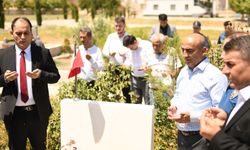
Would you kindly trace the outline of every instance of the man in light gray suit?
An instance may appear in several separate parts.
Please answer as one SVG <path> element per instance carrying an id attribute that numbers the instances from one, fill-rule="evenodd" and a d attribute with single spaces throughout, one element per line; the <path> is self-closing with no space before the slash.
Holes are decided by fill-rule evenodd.
<path id="1" fill-rule="evenodd" d="M 155 25 L 157 26 L 152 27 L 152 30 L 149 36 L 149 39 L 151 39 L 152 35 L 159 33 L 161 33 L 167 37 L 168 38 L 173 38 L 174 35 L 176 31 L 176 28 L 175 27 L 168 24 L 168 22 L 167 15 L 165 14 L 159 14 L 158 19 L 159 17 L 159 25 Z"/>

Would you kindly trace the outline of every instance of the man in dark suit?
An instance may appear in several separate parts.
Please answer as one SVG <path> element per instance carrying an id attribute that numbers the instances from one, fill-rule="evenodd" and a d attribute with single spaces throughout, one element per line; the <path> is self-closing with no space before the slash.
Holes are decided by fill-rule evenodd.
<path id="1" fill-rule="evenodd" d="M 229 116 L 227 116 L 227 113 L 221 109 L 217 108 L 213 108 L 207 109 L 203 112 L 200 122 L 201 125 L 200 134 L 204 137 L 210 141 L 209 149 L 220 150 L 246 150 L 250 149 L 250 100 L 250 51 L 250 35 L 235 38 L 226 43 L 224 47 L 224 51 L 222 55 L 225 65 L 223 69 L 223 73 L 227 76 L 230 81 L 230 87 L 235 88 L 239 92 L 237 101 L 236 105 L 233 109 Z"/>
<path id="2" fill-rule="evenodd" d="M 0 86 L 3 87 L 2 95 L 0 105 L 0 116 L 3 118 L 9 138 L 9 148 L 12 150 L 25 150 L 28 137 L 33 149 L 38 150 L 46 150 L 46 133 L 49 117 L 52 112 L 52 108 L 49 100 L 48 83 L 56 83 L 60 78 L 60 76 L 57 68 L 48 49 L 41 48 L 32 42 L 32 26 L 30 21 L 26 18 L 22 17 L 18 17 L 13 20 L 11 26 L 11 33 L 15 42 L 15 45 L 9 48 L 0 50 Z"/>

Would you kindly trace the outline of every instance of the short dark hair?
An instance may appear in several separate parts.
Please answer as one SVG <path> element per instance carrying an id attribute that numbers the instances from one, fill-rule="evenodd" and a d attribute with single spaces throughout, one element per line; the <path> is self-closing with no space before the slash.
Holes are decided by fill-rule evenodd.
<path id="1" fill-rule="evenodd" d="M 11 28 L 12 32 L 15 26 L 15 23 L 19 20 L 24 20 L 25 21 L 29 24 L 31 32 L 32 30 L 32 25 L 29 19 L 25 17 L 18 17 L 14 18 L 11 24 Z"/>
<path id="2" fill-rule="evenodd" d="M 194 21 L 193 24 L 193 28 L 201 28 L 201 23 L 198 21 Z"/>
<path id="3" fill-rule="evenodd" d="M 116 23 L 121 22 L 125 24 L 125 18 L 121 16 L 119 16 L 115 18 L 115 21 Z"/>
<path id="4" fill-rule="evenodd" d="M 242 58 L 250 63 L 250 35 L 244 35 L 246 36 L 242 36 L 234 38 L 233 38 L 228 42 L 224 45 L 224 48 L 223 46 L 225 52 L 232 51 L 232 50 L 239 51 L 240 53 Z"/>
<path id="5" fill-rule="evenodd" d="M 224 23 L 224 27 L 229 26 L 227 25 L 232 26 L 232 22 L 230 21 L 225 21 Z"/>
<path id="6" fill-rule="evenodd" d="M 158 19 L 159 17 L 159 20 L 163 21 L 167 20 L 167 15 L 165 14 L 159 14 Z"/>
<path id="7" fill-rule="evenodd" d="M 134 44 L 134 43 L 136 40 L 135 36 L 131 35 L 126 35 L 123 39 L 123 46 L 127 47 L 128 46 Z"/>

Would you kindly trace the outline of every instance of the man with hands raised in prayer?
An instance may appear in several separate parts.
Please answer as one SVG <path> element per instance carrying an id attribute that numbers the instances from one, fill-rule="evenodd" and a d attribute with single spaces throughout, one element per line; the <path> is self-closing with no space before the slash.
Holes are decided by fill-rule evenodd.
<path id="1" fill-rule="evenodd" d="M 227 114 L 224 110 L 217 108 L 209 108 L 203 111 L 200 121 L 201 128 L 199 133 L 204 137 L 210 141 L 209 149 L 214 150 L 246 150 L 250 149 L 250 115 L 249 117 L 250 109 L 250 75 L 250 36 L 248 35 L 234 38 L 228 42 L 224 46 L 224 51 L 222 56 L 224 63 L 223 73 L 227 76 L 230 82 L 230 86 L 238 91 L 238 96 L 237 103 L 228 117 Z"/>
<path id="2" fill-rule="evenodd" d="M 186 62 L 186 66 L 182 68 L 178 76 L 176 86 L 176 90 L 174 96 L 171 101 L 171 105 L 168 109 L 168 118 L 177 122 L 178 134 L 177 144 L 178 150 L 192 150 L 192 145 L 198 141 L 202 138 L 199 132 L 200 128 L 199 119 L 204 109 L 212 107 L 217 106 L 221 98 L 226 87 L 228 82 L 226 76 L 224 76 L 220 70 L 211 64 L 205 54 L 207 51 L 205 38 L 201 35 L 196 33 L 192 33 L 183 39 L 181 45 L 183 56 Z"/>

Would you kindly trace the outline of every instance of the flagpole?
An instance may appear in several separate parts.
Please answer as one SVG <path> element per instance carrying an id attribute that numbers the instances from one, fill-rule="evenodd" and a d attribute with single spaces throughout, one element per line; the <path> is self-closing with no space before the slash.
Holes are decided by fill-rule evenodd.
<path id="1" fill-rule="evenodd" d="M 77 97 L 77 75 L 75 75 L 75 79 L 74 83 L 75 85 L 74 89 L 75 95 L 75 100 Z M 76 57 L 76 49 L 77 51 L 76 44 L 76 38 L 74 41 L 74 57 Z"/>

